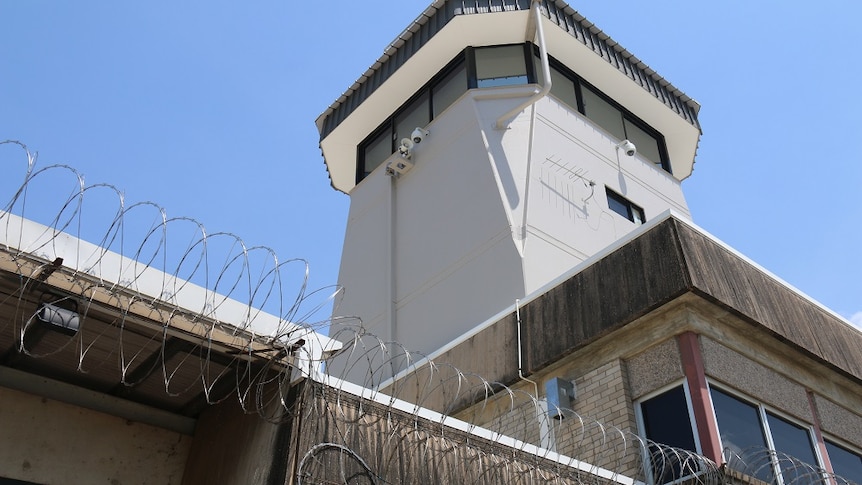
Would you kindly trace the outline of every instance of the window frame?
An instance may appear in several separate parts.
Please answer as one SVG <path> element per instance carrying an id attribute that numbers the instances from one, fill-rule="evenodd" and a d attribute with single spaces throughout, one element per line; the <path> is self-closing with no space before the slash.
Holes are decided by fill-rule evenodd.
<path id="1" fill-rule="evenodd" d="M 646 219 L 644 209 L 633 202 L 624 196 L 615 191 L 606 185 L 605 190 L 608 203 L 608 209 L 618 215 L 625 218 L 636 225 L 641 225 L 645 223 Z M 624 214 L 616 210 L 610 203 L 612 199 L 617 203 L 625 207 L 627 214 Z M 639 216 L 639 219 L 635 215 Z"/>
<path id="2" fill-rule="evenodd" d="M 774 454 L 781 451 L 776 450 L 774 438 L 768 419 L 770 414 L 791 424 L 802 428 L 805 432 L 813 452 L 816 463 L 808 464 L 825 470 L 824 460 L 818 445 L 813 424 L 807 423 L 780 410 L 768 405 L 733 388 L 708 380 L 707 382 L 709 391 L 711 411 L 716 424 L 720 446 L 724 451 L 725 445 L 721 437 L 721 431 L 716 414 L 712 391 L 714 389 L 728 396 L 741 402 L 754 407 L 757 413 L 758 423 L 764 436 L 767 448 L 771 455 L 770 461 L 772 478 L 777 483 L 783 483 L 782 472 L 779 463 Z M 801 460 L 799 457 L 793 457 Z"/>
<path id="3" fill-rule="evenodd" d="M 862 450 L 856 447 L 851 445 L 845 441 L 831 436 L 832 435 L 824 435 L 823 438 L 824 447 L 826 448 L 826 452 L 832 466 L 832 472 L 838 476 L 845 477 L 839 471 L 835 470 L 833 456 L 830 452 L 829 446 L 841 449 L 841 450 L 857 457 L 858 457 L 862 463 Z"/>
<path id="4" fill-rule="evenodd" d="M 424 96 L 428 96 L 428 115 L 429 123 L 435 119 L 434 112 L 442 113 L 445 109 L 439 110 L 435 109 L 434 96 L 435 88 L 447 80 L 449 76 L 464 67 L 466 76 L 466 84 L 464 92 L 478 87 L 476 56 L 476 50 L 521 46 L 523 51 L 523 61 L 527 79 L 526 83 L 517 83 L 510 86 L 518 86 L 537 83 L 537 76 L 532 56 L 536 47 L 530 42 L 517 43 L 475 47 L 468 46 L 437 73 L 357 145 L 355 181 L 357 185 L 372 172 L 365 170 L 365 159 L 366 149 L 383 133 L 389 130 L 391 137 L 391 153 L 395 152 L 397 140 L 395 133 L 395 120 L 417 100 Z"/>
<path id="5" fill-rule="evenodd" d="M 467 81 L 469 86 L 470 78 L 468 56 L 465 50 L 457 55 L 442 69 L 436 74 L 391 114 L 376 128 L 357 145 L 355 180 L 357 185 L 374 170 L 365 172 L 365 160 L 366 150 L 379 136 L 388 131 L 391 139 L 390 155 L 396 151 L 395 121 L 420 98 L 427 97 L 427 116 L 429 123 L 434 120 L 434 110 L 433 91 L 436 86 L 448 79 L 449 75 L 454 73 L 467 63 Z M 465 86 L 464 93 L 470 88 Z M 439 112 L 445 112 L 445 108 Z"/>
<path id="6" fill-rule="evenodd" d="M 592 84 L 587 81 L 562 63 L 549 55 L 549 62 L 551 69 L 557 71 L 572 82 L 577 100 L 577 106 L 570 106 L 588 119 L 584 104 L 583 89 L 586 88 L 620 112 L 624 134 L 628 137 L 625 128 L 625 120 L 656 140 L 659 153 L 661 160 L 657 161 L 650 160 L 667 173 L 672 174 L 666 141 L 663 134 L 654 128 Z M 606 133 L 608 131 L 595 121 L 589 120 Z M 537 46 L 534 50 L 534 57 L 539 55 Z M 555 96 L 556 99 L 569 106 L 565 101 Z M 607 133 L 615 138 L 615 134 Z"/>
<path id="7" fill-rule="evenodd" d="M 681 379 L 661 387 L 637 399 L 634 403 L 635 418 L 638 434 L 643 440 L 649 440 L 659 443 L 648 436 L 642 407 L 644 403 L 667 393 L 678 388 L 682 389 L 683 395 L 688 416 L 689 427 L 695 447 L 695 450 L 689 450 L 699 454 L 702 453 L 701 441 L 694 413 L 694 409 L 689 386 L 686 379 Z M 683 477 L 673 477 L 673 480 L 660 483 L 676 483 L 692 477 L 688 475 Z M 651 483 L 657 483 L 652 466 L 647 469 Z M 647 454 L 644 459 L 649 462 L 651 457 Z M 672 444 L 660 443 L 669 446 L 676 446 Z"/>
<path id="8" fill-rule="evenodd" d="M 523 47 L 525 72 L 527 80 L 525 84 L 518 83 L 513 85 L 535 84 L 539 82 L 539 71 L 536 64 L 539 48 L 531 42 L 487 46 L 467 47 L 457 55 L 357 145 L 355 180 L 357 185 L 371 173 L 365 170 L 365 150 L 382 133 L 388 130 L 391 135 L 391 153 L 395 153 L 396 143 L 394 120 L 415 101 L 424 95 L 428 97 L 428 118 L 432 123 L 435 118 L 434 112 L 442 113 L 446 109 L 436 110 L 433 96 L 435 88 L 463 66 L 466 76 L 466 85 L 464 92 L 478 88 L 479 81 L 477 73 L 476 54 L 477 50 L 519 46 Z M 586 115 L 583 90 L 587 89 L 619 113 L 624 135 L 630 140 L 627 130 L 627 123 L 639 129 L 646 135 L 655 140 L 660 160 L 656 161 L 642 155 L 644 159 L 649 160 L 666 172 L 672 175 L 666 141 L 663 135 L 599 89 L 578 75 L 562 63 L 549 55 L 549 62 L 551 69 L 571 81 L 577 106 L 573 108 L 603 131 L 608 131 Z M 569 103 L 555 96 L 558 101 L 567 105 Z M 612 133 L 607 135 L 617 138 Z M 490 87 L 482 89 L 494 89 Z"/>

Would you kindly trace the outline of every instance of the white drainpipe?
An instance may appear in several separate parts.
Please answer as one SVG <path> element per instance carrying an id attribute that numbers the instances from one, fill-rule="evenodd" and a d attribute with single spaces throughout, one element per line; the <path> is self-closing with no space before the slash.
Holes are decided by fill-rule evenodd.
<path id="1" fill-rule="evenodd" d="M 539 100 L 549 93 L 552 85 L 550 70 L 541 17 L 539 10 L 542 0 L 533 0 L 531 7 L 531 15 L 535 22 L 536 34 L 537 40 L 539 47 L 544 82 L 541 89 L 523 103 L 498 118 L 494 125 L 495 129 L 504 129 L 508 123 L 513 118 L 519 113 Z"/>

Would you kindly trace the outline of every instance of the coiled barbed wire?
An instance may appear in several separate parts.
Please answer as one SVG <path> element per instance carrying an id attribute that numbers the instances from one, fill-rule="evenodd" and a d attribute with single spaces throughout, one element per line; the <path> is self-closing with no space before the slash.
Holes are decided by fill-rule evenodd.
<path id="1" fill-rule="evenodd" d="M 776 483 L 779 476 L 783 485 L 859 485 L 858 476 L 856 481 L 831 473 L 824 469 L 782 452 L 761 447 L 754 447 L 741 450 L 732 450 L 728 448 L 724 450 L 724 457 L 727 467 L 751 477 L 755 477 L 768 483 Z"/>
<path id="2" fill-rule="evenodd" d="M 264 414 L 264 390 L 289 377 L 282 374 L 297 371 L 282 364 L 288 354 L 304 361 L 303 372 L 316 367 L 331 341 L 317 331 L 330 325 L 331 306 L 339 300 L 342 291 L 334 286 L 310 290 L 308 262 L 300 258 L 281 260 L 272 249 L 261 246 L 249 247 L 236 235 L 226 232 L 208 233 L 203 224 L 189 217 L 172 217 L 154 201 L 128 203 L 119 188 L 103 183 L 87 185 L 79 172 L 69 165 L 37 166 L 37 156 L 19 141 L 0 142 L 5 175 L 0 184 L 0 262 L 19 287 L 1 301 L 14 309 L 12 318 L 0 320 L 0 334 L 14 335 L 18 352 L 34 359 L 52 359 L 61 353 L 75 352 L 75 369 L 83 373 L 118 362 L 118 383 L 133 388 L 154 371 L 160 371 L 166 395 L 177 396 L 197 386 L 211 403 L 224 398 L 211 395 L 215 385 L 232 379 L 245 410 Z M 70 335 L 27 339 L 39 323 L 39 308 L 30 302 L 34 299 L 53 308 L 73 305 L 81 328 Z M 95 326 L 87 321 L 98 305 L 119 309 L 119 314 L 109 326 Z M 172 335 L 181 328 L 193 337 L 177 359 L 171 359 Z M 156 323 L 156 327 L 128 331 L 130 318 L 142 316 Z M 217 348 L 224 353 L 225 342 L 230 342 L 227 358 L 214 359 Z M 62 292 L 43 290 L 45 282 L 64 287 Z M 251 360 L 266 362 L 252 367 Z M 137 366 L 146 367 L 139 372 L 132 371 Z"/>
<path id="3" fill-rule="evenodd" d="M 19 351 L 33 358 L 48 358 L 66 348 L 75 347 L 77 372 L 117 364 L 119 383 L 133 386 L 143 378 L 131 369 L 147 365 L 161 373 L 165 394 L 175 395 L 200 385 L 210 404 L 225 398 L 212 392 L 218 383 L 230 382 L 243 408 L 275 423 L 302 425 L 295 441 L 294 470 L 300 483 L 664 483 L 685 478 L 686 483 L 723 483 L 720 467 L 703 456 L 643 439 L 632 429 L 600 422 L 567 409 L 550 409 L 537 395 L 431 359 L 366 332 L 357 318 L 322 315 L 340 298 L 341 288 L 308 289 L 308 264 L 300 259 L 281 261 L 269 247 L 247 247 L 239 237 L 229 233 L 208 233 L 202 224 L 187 217 L 171 217 L 153 201 L 127 204 L 121 191 L 108 184 L 87 185 L 74 168 L 60 164 L 38 169 L 35 157 L 21 142 L 2 142 L 22 151 L 22 181 L 0 196 L 0 233 L 4 267 L 16 275 L 19 288 L 6 299 L 15 304 L 15 316 L 0 329 L 15 334 Z M 59 307 L 74 300 L 82 329 L 73 335 L 32 344 L 25 337 L 37 316 L 23 304 L 29 291 L 46 282 L 64 285 L 67 295 L 44 302 Z M 114 325 L 98 333 L 86 332 L 88 311 L 99 304 L 119 309 Z M 180 362 L 167 358 L 172 332 L 181 327 L 199 339 Z M 127 318 L 143 315 L 160 325 L 145 336 L 125 333 Z M 54 177 L 72 187 L 55 198 L 55 206 L 44 202 L 43 182 Z M 113 361 L 98 361 L 96 347 L 113 344 Z M 93 200 L 102 202 L 105 193 L 113 204 L 90 209 Z M 155 346 L 162 348 L 153 362 L 146 361 Z M 198 366 L 195 373 L 182 373 L 178 369 Z"/>

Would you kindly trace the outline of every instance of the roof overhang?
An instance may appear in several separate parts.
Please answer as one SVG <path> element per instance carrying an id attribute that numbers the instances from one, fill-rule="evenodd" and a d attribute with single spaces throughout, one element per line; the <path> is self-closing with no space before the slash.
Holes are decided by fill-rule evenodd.
<path id="1" fill-rule="evenodd" d="M 320 145 L 334 189 L 349 193 L 355 185 L 357 145 L 441 69 L 467 46 L 497 45 L 524 42 L 530 31 L 530 10 L 495 11 L 479 14 L 458 9 L 448 21 L 420 42 L 408 45 L 405 41 L 431 22 L 432 17 L 444 15 L 443 7 L 432 6 L 386 49 L 385 54 L 331 106 L 316 121 L 321 137 Z M 606 93 L 663 134 L 666 138 L 673 174 L 680 181 L 691 174 L 700 133 L 696 115 L 699 105 L 679 91 L 564 4 L 556 2 L 553 10 L 542 10 L 545 34 L 549 54 L 569 66 L 587 81 L 600 87 Z M 579 22 L 579 31 L 572 28 L 560 18 L 564 16 Z M 587 44 L 578 35 L 591 37 Z M 401 56 L 399 51 L 413 51 Z"/>

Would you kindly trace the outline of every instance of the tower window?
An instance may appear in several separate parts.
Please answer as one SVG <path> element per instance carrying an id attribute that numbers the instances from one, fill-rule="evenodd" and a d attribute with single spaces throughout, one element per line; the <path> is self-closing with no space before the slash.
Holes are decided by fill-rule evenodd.
<path id="1" fill-rule="evenodd" d="M 551 57 L 551 94 L 560 101 L 582 114 L 593 123 L 613 137 L 621 141 L 627 139 L 633 142 L 637 147 L 638 154 L 667 172 L 671 172 L 664 140 L 661 134 L 599 90 L 585 81 L 561 63 Z M 538 83 L 543 83 L 541 69 L 535 68 Z M 534 57 L 534 64 L 540 63 L 537 50 Z"/>
<path id="2" fill-rule="evenodd" d="M 379 166 L 394 152 L 400 139 L 409 136 L 413 129 L 426 126 L 468 89 L 467 73 L 463 54 L 457 57 L 445 68 L 382 124 L 358 146 L 356 179 L 357 184 Z"/>
<path id="3" fill-rule="evenodd" d="M 524 84 L 528 83 L 527 65 L 525 61 L 524 44 L 514 45 L 479 48 L 475 49 L 476 79 L 478 88 Z"/>
<path id="4" fill-rule="evenodd" d="M 467 48 L 452 61 L 368 136 L 358 147 L 356 177 L 357 184 L 367 176 L 394 152 L 401 138 L 408 136 L 417 127 L 424 127 L 439 115 L 469 89 L 528 84 L 535 81 L 534 66 L 530 61 L 533 48 L 531 43 L 509 45 Z"/>
<path id="5" fill-rule="evenodd" d="M 642 208 L 636 205 L 621 195 L 606 187 L 605 186 L 608 202 L 608 206 L 611 210 L 624 217 L 630 221 L 638 225 L 642 224 L 645 220 L 644 212 Z"/>

